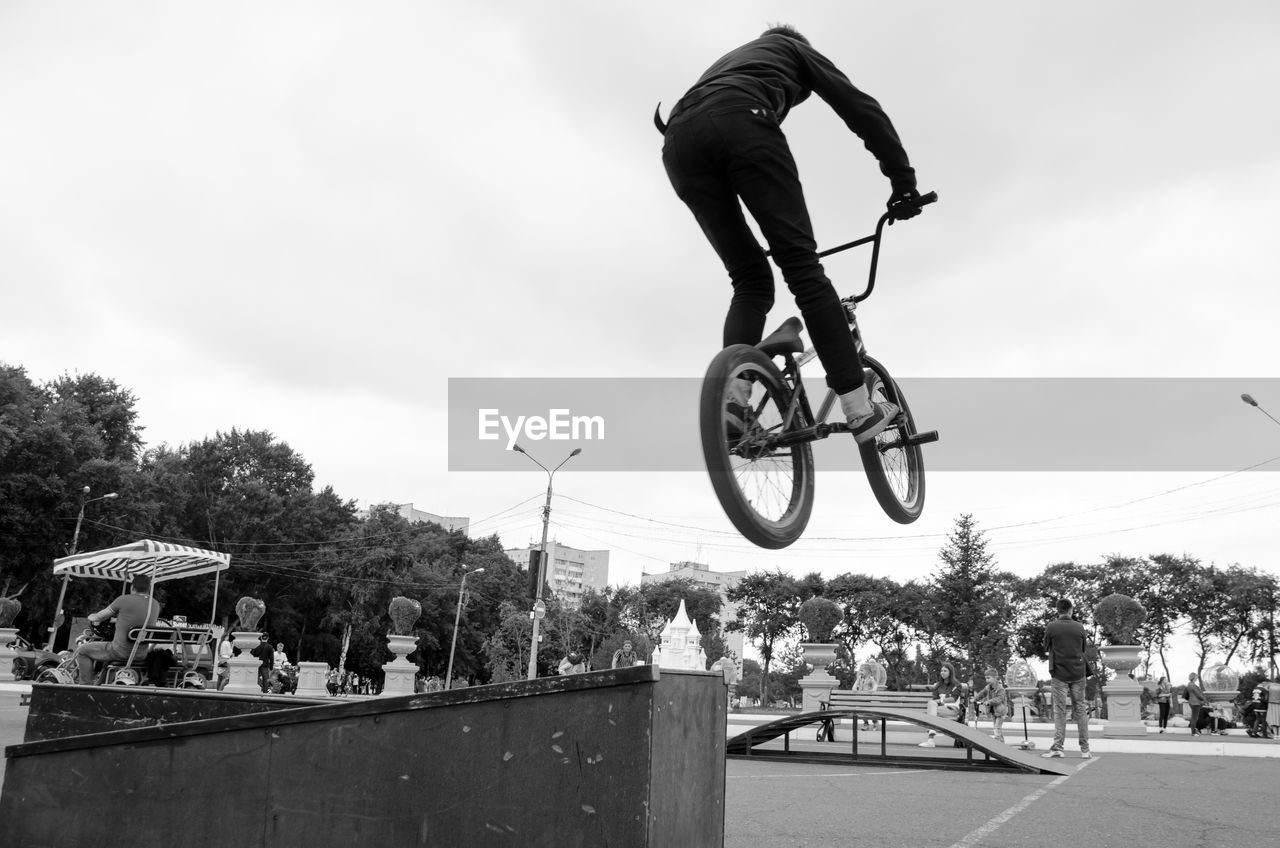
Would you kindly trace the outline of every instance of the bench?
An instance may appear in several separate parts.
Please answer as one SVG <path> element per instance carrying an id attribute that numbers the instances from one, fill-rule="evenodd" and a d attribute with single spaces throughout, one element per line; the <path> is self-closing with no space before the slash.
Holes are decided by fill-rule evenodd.
<path id="1" fill-rule="evenodd" d="M 873 707 L 926 711 L 928 704 L 932 697 L 931 691 L 894 691 L 882 690 L 872 691 L 832 690 L 827 703 L 829 709 L 842 709 L 855 710 L 859 708 Z"/>

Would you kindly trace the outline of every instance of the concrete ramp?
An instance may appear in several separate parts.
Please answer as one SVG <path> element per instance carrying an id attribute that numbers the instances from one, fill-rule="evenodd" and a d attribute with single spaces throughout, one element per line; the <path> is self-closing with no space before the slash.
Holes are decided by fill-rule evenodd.
<path id="1" fill-rule="evenodd" d="M 1015 770 L 1036 774 L 1062 775 L 1072 773 L 1074 766 L 1058 759 L 1047 759 L 994 740 L 985 732 L 946 718 L 931 716 L 920 711 L 882 707 L 861 707 L 856 710 L 834 710 L 796 714 L 754 727 L 728 740 L 726 751 L 729 757 L 782 760 L 796 762 L 859 764 L 995 771 Z M 920 748 L 915 744 L 922 738 L 916 735 L 911 742 L 890 741 L 891 732 L 884 719 L 912 724 L 938 732 L 937 748 Z M 814 739 L 817 727 L 823 719 L 844 719 L 852 725 L 853 738 L 849 742 L 821 743 Z M 858 731 L 858 721 L 881 719 L 875 731 Z M 961 748 L 953 747 L 952 739 L 960 740 Z"/>
<path id="2" fill-rule="evenodd" d="M 312 706 L 50 739 L 10 746 L 0 806 L 6 844 L 36 846 L 124 845 L 133 848 L 368 845 L 389 846 L 716 846 L 723 845 L 727 690 L 720 673 L 671 671 L 645 666 L 435 693 Z"/>

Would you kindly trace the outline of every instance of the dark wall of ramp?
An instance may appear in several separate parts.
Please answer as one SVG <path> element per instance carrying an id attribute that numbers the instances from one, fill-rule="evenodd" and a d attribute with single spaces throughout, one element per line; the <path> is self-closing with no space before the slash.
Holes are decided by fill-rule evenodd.
<path id="1" fill-rule="evenodd" d="M 716 846 L 723 845 L 726 689 L 719 673 L 662 671 L 646 666 L 550 679 L 189 722 L 10 746 L 0 813 L 11 845 L 60 846 L 99 845 L 105 832 L 121 846 L 211 846 L 423 845 L 430 846 Z"/>
<path id="2" fill-rule="evenodd" d="M 130 686 L 89 686 L 58 684 L 33 684 L 23 742 L 33 742 L 74 736 L 294 708 L 332 702 L 332 700 L 280 695 L 246 695 L 177 689 Z"/>

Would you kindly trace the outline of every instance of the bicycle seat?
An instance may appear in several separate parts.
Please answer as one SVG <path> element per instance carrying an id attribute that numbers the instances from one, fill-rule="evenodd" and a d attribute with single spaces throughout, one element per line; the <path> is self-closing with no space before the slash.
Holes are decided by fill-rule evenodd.
<path id="1" fill-rule="evenodd" d="M 796 317 L 790 317 L 781 326 L 756 346 L 769 356 L 782 355 L 790 353 L 801 353 L 805 350 L 799 334 L 803 327 L 801 320 Z"/>

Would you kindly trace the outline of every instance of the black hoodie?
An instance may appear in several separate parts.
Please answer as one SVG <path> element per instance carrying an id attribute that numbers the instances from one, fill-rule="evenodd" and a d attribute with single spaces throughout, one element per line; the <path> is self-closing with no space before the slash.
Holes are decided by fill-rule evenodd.
<path id="1" fill-rule="evenodd" d="M 780 123 L 792 108 L 807 99 L 811 93 L 817 93 L 863 141 L 866 147 L 879 162 L 882 172 L 890 180 L 895 191 L 916 189 L 915 173 L 893 125 L 877 101 L 861 91 L 828 59 L 803 41 L 778 33 L 770 33 L 750 42 L 725 55 L 712 65 L 686 94 L 676 108 L 676 112 L 712 95 L 728 92 L 740 93 L 771 110 Z"/>

